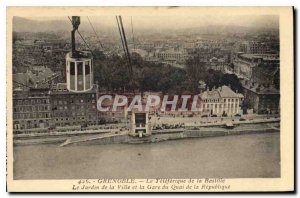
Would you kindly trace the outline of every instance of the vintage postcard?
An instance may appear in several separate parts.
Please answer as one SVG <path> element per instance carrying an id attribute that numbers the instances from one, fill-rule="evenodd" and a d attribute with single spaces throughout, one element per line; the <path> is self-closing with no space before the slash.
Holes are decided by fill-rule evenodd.
<path id="1" fill-rule="evenodd" d="M 233 192 L 294 191 L 294 92 L 293 7 L 7 7 L 7 188 L 9 192 Z"/>

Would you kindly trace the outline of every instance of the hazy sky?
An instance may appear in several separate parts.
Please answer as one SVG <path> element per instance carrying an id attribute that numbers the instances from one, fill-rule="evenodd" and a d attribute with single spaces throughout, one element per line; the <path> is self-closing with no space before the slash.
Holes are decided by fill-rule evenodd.
<path id="1" fill-rule="evenodd" d="M 210 25 L 229 25 L 249 27 L 255 27 L 278 28 L 279 24 L 279 17 L 271 15 L 262 15 L 256 16 L 252 15 L 236 16 L 211 16 L 190 16 L 186 15 L 186 16 L 149 16 L 134 16 L 132 17 L 134 29 L 157 28 L 157 29 L 170 28 L 181 28 L 198 27 Z M 94 25 L 98 23 L 109 27 L 116 26 L 116 20 L 114 16 L 88 16 Z M 49 20 L 68 20 L 67 17 L 44 17 L 42 18 L 27 18 L 27 19 L 44 21 Z M 126 27 L 131 25 L 131 16 L 122 16 L 124 25 Z M 81 16 L 81 23 L 88 23 L 87 16 Z"/>

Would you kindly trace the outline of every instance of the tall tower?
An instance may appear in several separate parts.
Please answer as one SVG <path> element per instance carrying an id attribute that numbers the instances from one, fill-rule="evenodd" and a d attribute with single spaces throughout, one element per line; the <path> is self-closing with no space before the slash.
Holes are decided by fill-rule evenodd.
<path id="1" fill-rule="evenodd" d="M 91 53 L 92 52 L 84 51 L 77 51 L 76 49 L 75 34 L 80 24 L 80 17 L 78 16 L 72 16 L 72 21 L 73 29 L 71 33 L 71 39 L 72 51 L 67 54 L 66 57 L 66 73 L 67 89 L 72 92 L 79 92 L 77 93 L 88 91 L 92 89 L 93 85 L 93 57 Z"/>

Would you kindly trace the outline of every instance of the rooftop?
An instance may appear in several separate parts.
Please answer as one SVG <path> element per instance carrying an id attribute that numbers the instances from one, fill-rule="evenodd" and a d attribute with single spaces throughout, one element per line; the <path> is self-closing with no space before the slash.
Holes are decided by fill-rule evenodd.
<path id="1" fill-rule="evenodd" d="M 276 54 L 241 54 L 240 57 L 248 59 L 259 59 L 268 60 L 272 60 L 276 61 L 280 59 L 279 58 Z"/>
<path id="2" fill-rule="evenodd" d="M 13 81 L 15 82 L 14 86 L 17 88 L 17 87 L 24 86 L 28 88 L 37 89 L 44 89 L 49 88 L 49 84 L 52 80 L 58 76 L 57 74 L 53 72 L 50 68 L 43 66 L 33 66 L 31 70 L 27 70 L 26 73 L 19 73 L 13 74 Z"/>
<path id="3" fill-rule="evenodd" d="M 243 95 L 239 93 L 235 93 L 232 89 L 225 85 L 223 85 L 223 86 L 216 89 L 210 90 L 212 91 L 207 90 L 200 94 L 200 97 L 203 99 L 210 99 L 227 98 L 243 98 Z"/>
<path id="4" fill-rule="evenodd" d="M 260 95 L 266 94 L 264 95 L 273 94 L 280 94 L 280 90 L 277 89 L 273 86 L 272 85 L 268 87 L 264 87 L 264 86 L 257 83 L 245 80 L 241 82 L 243 87 L 246 89 L 251 91 L 257 94 L 262 94 Z"/>
<path id="5" fill-rule="evenodd" d="M 67 84 L 65 83 L 56 83 L 58 84 L 53 84 L 51 87 L 51 93 L 54 94 L 79 94 L 92 93 L 96 93 L 97 89 L 97 86 L 98 85 L 94 84 L 91 90 L 83 92 L 70 92 L 67 88 Z"/>

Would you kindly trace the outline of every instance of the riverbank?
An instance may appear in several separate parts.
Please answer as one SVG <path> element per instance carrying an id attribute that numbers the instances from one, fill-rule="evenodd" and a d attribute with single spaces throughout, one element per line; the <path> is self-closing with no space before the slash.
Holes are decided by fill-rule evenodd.
<path id="1" fill-rule="evenodd" d="M 152 143 L 170 140 L 184 139 L 189 138 L 195 138 L 214 137 L 219 136 L 238 135 L 256 133 L 272 133 L 280 131 L 280 127 L 279 120 L 270 119 L 272 120 L 267 120 L 254 122 L 250 123 L 248 122 L 244 122 L 234 123 L 235 127 L 231 129 L 224 128 L 222 124 L 189 126 L 188 127 L 173 129 L 153 130 L 152 135 L 145 137 L 140 138 L 128 135 L 129 131 L 115 131 L 111 133 L 82 134 L 78 135 L 68 136 L 63 135 L 61 136 L 51 136 L 43 137 L 39 136 L 19 139 L 18 138 L 14 139 L 14 145 L 20 145 L 43 144 L 48 143 L 57 144 L 61 146 L 65 146 L 75 144 L 107 144 L 130 143 Z"/>
<path id="2" fill-rule="evenodd" d="M 218 127 L 201 127 L 197 129 L 174 129 L 157 131 L 153 131 L 151 136 L 145 137 L 141 137 L 143 138 L 129 136 L 128 134 L 120 134 L 112 136 L 106 137 L 93 137 L 80 141 L 79 142 L 77 137 L 76 140 L 69 139 L 60 146 L 65 146 L 73 144 L 103 144 L 126 143 L 134 144 L 145 143 L 153 143 L 171 140 L 175 140 L 191 138 L 195 138 L 216 137 L 220 136 L 241 135 L 249 134 L 266 133 L 272 133 L 279 132 L 279 123 L 273 123 L 263 124 L 259 124 L 248 124 L 238 126 L 233 129 L 229 129 Z"/>

